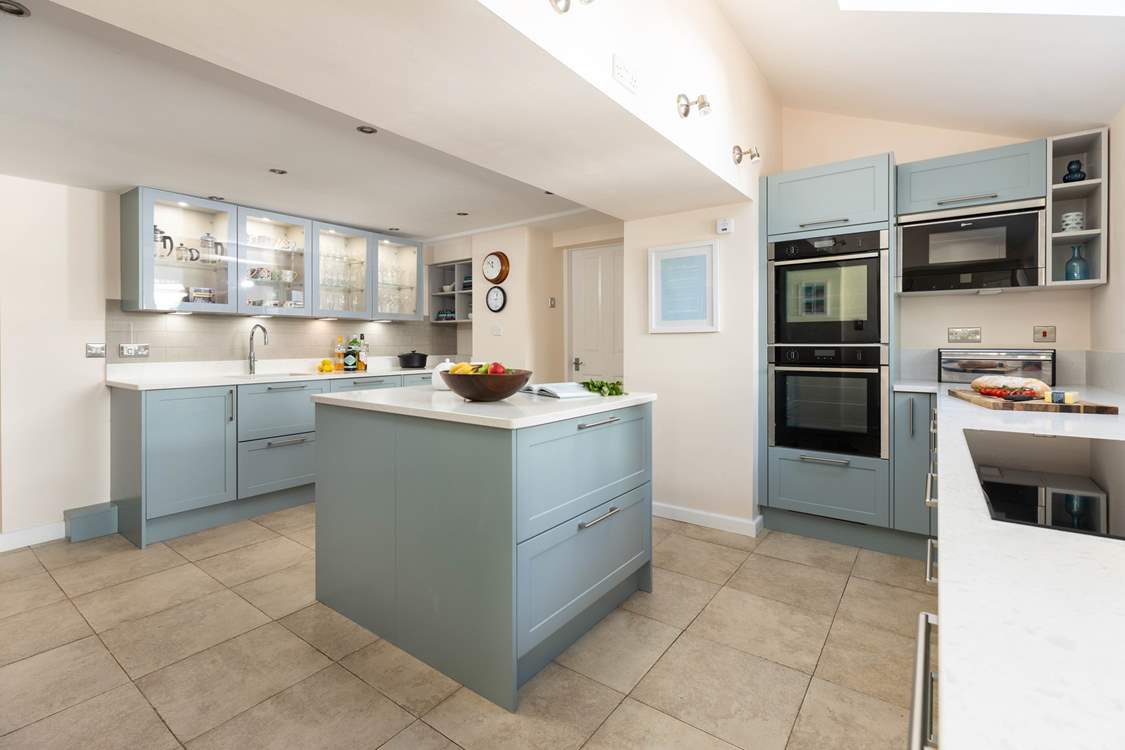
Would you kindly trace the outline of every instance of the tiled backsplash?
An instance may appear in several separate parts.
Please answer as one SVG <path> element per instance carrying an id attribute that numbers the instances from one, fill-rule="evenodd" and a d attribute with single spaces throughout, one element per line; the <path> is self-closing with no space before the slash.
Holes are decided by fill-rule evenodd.
<path id="1" fill-rule="evenodd" d="M 436 325 L 426 321 L 380 323 L 357 321 L 328 321 L 275 317 L 267 319 L 199 314 L 184 316 L 159 313 L 122 312 L 119 300 L 106 300 L 107 362 L 157 362 L 234 360 L 248 357 L 248 333 L 255 322 L 263 324 L 270 333 L 270 345 L 263 345 L 260 335 L 255 345 L 259 359 L 331 357 L 337 336 L 364 333 L 372 355 L 387 356 L 415 350 L 432 354 L 449 354 L 457 351 L 456 326 Z M 140 360 L 123 360 L 117 355 L 120 343 L 146 343 L 150 345 L 150 357 Z"/>

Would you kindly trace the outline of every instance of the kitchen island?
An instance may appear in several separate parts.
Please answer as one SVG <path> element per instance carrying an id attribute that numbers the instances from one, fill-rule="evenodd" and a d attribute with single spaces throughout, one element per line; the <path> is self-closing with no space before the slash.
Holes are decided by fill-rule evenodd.
<path id="1" fill-rule="evenodd" d="M 417 388 L 316 395 L 317 469 L 316 590 L 320 601 L 502 707 L 515 711 L 518 687 L 639 588 L 651 592 L 651 426 L 653 393 L 565 400 L 519 394 L 496 403 L 468 403 L 451 392 Z"/>

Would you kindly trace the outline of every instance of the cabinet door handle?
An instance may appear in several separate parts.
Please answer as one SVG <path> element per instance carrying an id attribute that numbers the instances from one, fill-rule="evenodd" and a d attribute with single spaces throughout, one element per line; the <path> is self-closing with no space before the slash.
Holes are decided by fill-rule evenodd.
<path id="1" fill-rule="evenodd" d="M 933 711 L 934 685 L 938 678 L 938 673 L 930 668 L 930 641 L 932 628 L 938 624 L 937 615 L 923 611 L 919 616 L 916 649 L 912 703 L 910 717 L 910 750 L 935 750 L 938 746 L 933 724 Z"/>
<path id="2" fill-rule="evenodd" d="M 804 455 L 800 455 L 799 460 L 803 462 L 815 463 L 820 464 L 845 467 L 850 465 L 850 460 L 842 459 L 830 459 Z"/>
<path id="3" fill-rule="evenodd" d="M 615 416 L 596 422 L 579 424 L 577 427 L 578 430 L 584 430 L 616 423 L 622 420 L 620 418 Z"/>
<path id="4" fill-rule="evenodd" d="M 945 205 L 973 200 L 984 199 L 992 199 L 998 197 L 998 193 L 988 193 L 986 194 L 978 194 L 947 198 L 936 201 L 937 205 Z"/>
<path id="5" fill-rule="evenodd" d="M 386 381 L 383 379 L 367 379 L 365 380 L 357 380 L 353 381 L 353 385 L 380 384 Z"/>
<path id="6" fill-rule="evenodd" d="M 278 441 L 267 441 L 266 445 L 267 449 L 296 445 L 304 443 L 308 441 L 308 437 L 300 437 L 291 439 Z"/>
<path id="7" fill-rule="evenodd" d="M 228 389 L 226 401 L 227 409 L 227 422 L 234 422 L 234 389 Z"/>
<path id="8" fill-rule="evenodd" d="M 937 583 L 937 577 L 933 571 L 933 564 L 937 557 L 937 539 L 930 537 L 927 541 L 925 579 L 927 583 Z"/>
<path id="9" fill-rule="evenodd" d="M 850 218 L 846 217 L 838 218 L 817 220 L 798 224 L 801 228 L 818 226 L 828 224 L 846 223 L 850 222 Z"/>
<path id="10" fill-rule="evenodd" d="M 927 473 L 926 478 L 924 504 L 928 508 L 936 508 L 938 504 L 937 499 L 932 496 L 932 485 L 935 475 L 932 471 Z"/>
<path id="11" fill-rule="evenodd" d="M 297 384 L 299 385 L 279 386 L 267 386 L 267 391 L 281 391 L 302 390 L 307 388 L 308 386 L 304 384 Z"/>
<path id="12" fill-rule="evenodd" d="M 915 434 L 914 400 L 914 397 L 909 397 L 908 400 L 909 409 L 908 414 L 909 435 L 912 439 Z"/>
<path id="13" fill-rule="evenodd" d="M 592 527 L 614 515 L 621 511 L 621 507 L 611 507 L 606 513 L 588 522 L 582 522 L 578 524 L 578 529 L 581 531 Z"/>

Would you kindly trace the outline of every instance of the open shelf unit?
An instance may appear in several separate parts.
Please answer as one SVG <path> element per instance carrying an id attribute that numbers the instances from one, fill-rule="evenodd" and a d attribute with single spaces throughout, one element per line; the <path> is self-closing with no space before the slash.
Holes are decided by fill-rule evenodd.
<path id="1" fill-rule="evenodd" d="M 1047 282 L 1048 286 L 1088 287 L 1106 283 L 1108 268 L 1108 153 L 1108 129 L 1101 128 L 1048 138 L 1049 166 L 1047 204 L 1047 229 L 1049 236 L 1047 259 Z M 1066 280 L 1066 263 L 1072 256 L 1076 245 L 1089 266 L 1089 279 L 1080 280 Z M 1064 182 L 1068 162 L 1079 160 L 1087 178 L 1076 182 Z M 1063 215 L 1071 212 L 1082 212 L 1084 216 L 1083 229 L 1063 230 Z"/>
<path id="2" fill-rule="evenodd" d="M 429 306 L 429 318 L 432 323 L 450 324 L 469 323 L 472 317 L 472 259 L 433 264 L 428 267 Z M 447 317 L 449 311 L 453 311 L 453 317 Z"/>

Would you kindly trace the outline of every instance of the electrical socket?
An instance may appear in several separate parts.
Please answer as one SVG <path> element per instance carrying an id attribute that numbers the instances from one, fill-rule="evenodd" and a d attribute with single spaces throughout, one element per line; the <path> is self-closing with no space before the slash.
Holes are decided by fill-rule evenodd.
<path id="1" fill-rule="evenodd" d="M 150 345 L 146 343 L 140 344 L 131 343 L 127 344 L 119 344 L 119 357 L 124 359 L 133 358 L 147 358 L 149 354 Z"/>
<path id="2" fill-rule="evenodd" d="M 948 337 L 947 339 L 949 343 L 981 343 L 981 327 L 950 327 L 948 330 Z"/>
<path id="3" fill-rule="evenodd" d="M 1056 327 L 1052 325 L 1039 325 L 1033 327 L 1033 340 L 1036 342 L 1056 342 Z"/>
<path id="4" fill-rule="evenodd" d="M 86 358 L 106 358 L 106 345 L 103 341 L 98 343 L 85 343 L 85 354 Z"/>

